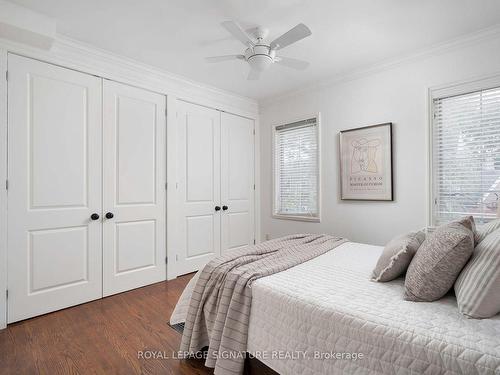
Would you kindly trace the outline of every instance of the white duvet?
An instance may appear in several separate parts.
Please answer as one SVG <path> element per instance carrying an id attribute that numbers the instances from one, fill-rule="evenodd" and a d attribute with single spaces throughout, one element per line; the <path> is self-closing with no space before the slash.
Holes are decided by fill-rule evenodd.
<path id="1" fill-rule="evenodd" d="M 483 320 L 467 319 L 458 312 L 455 299 L 452 295 L 431 303 L 420 303 L 403 301 L 403 279 L 387 283 L 377 283 L 369 281 L 371 273 L 381 252 L 382 247 L 353 243 L 346 243 L 325 254 L 291 269 L 255 281 L 252 286 L 252 304 L 249 329 L 248 350 L 256 355 L 261 361 L 281 374 L 486 374 L 500 374 L 500 316 Z M 183 320 L 190 294 L 188 286 L 172 316 L 171 323 L 175 324 Z"/>

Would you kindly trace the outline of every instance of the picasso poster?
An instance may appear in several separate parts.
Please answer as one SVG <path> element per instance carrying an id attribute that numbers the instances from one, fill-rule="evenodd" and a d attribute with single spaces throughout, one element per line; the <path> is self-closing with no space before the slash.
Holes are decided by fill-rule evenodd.
<path id="1" fill-rule="evenodd" d="M 386 123 L 366 127 L 346 130 L 340 132 L 340 160 L 341 182 L 341 200 L 374 200 L 393 201 L 392 154 L 392 123 Z"/>

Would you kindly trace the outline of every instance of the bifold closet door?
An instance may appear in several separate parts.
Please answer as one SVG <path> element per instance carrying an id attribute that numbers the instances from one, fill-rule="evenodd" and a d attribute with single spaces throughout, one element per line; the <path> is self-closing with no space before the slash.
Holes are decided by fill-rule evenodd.
<path id="1" fill-rule="evenodd" d="M 177 155 L 178 163 L 177 174 L 178 178 L 177 189 L 177 197 L 178 215 L 176 239 L 177 263 L 177 274 L 184 274 L 198 270 L 214 257 L 220 254 L 220 228 L 222 211 L 220 203 L 220 112 L 215 110 L 184 102 L 177 101 Z"/>
<path id="2" fill-rule="evenodd" d="M 246 118 L 226 113 L 221 113 L 221 202 L 222 206 L 221 227 L 221 252 L 225 253 L 227 251 L 248 245 L 253 244 L 255 239 L 254 230 L 254 121 Z"/>
<path id="3" fill-rule="evenodd" d="M 8 109 L 9 179 L 8 200 L 8 319 L 9 323 L 102 297 L 102 246 L 101 223 L 98 218 L 101 214 L 101 79 L 81 73 L 15 55 L 8 55 Z"/>
<path id="4" fill-rule="evenodd" d="M 105 296 L 161 281 L 166 279 L 166 96 L 103 79 L 103 295 Z"/>

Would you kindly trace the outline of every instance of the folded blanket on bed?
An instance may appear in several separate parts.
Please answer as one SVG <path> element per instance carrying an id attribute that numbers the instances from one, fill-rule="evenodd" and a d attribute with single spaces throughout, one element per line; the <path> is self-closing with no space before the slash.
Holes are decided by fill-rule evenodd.
<path id="1" fill-rule="evenodd" d="M 247 347 L 247 337 L 252 294 L 250 288 L 254 280 L 285 270 L 330 251 L 347 240 L 329 235 L 296 234 L 235 250 L 211 261 L 201 272 L 192 295 L 186 319 L 180 350 L 184 352 L 194 354 L 204 347 L 209 346 L 208 355 L 205 363 L 206 367 L 215 367 L 215 375 L 243 373 L 244 359 Z"/>

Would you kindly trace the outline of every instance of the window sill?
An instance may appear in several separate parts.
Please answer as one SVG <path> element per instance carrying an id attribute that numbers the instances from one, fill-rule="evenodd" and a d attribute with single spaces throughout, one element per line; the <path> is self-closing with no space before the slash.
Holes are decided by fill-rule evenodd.
<path id="1" fill-rule="evenodd" d="M 315 222 L 319 223 L 321 221 L 320 217 L 303 216 L 297 215 L 288 215 L 278 214 L 274 214 L 271 216 L 275 219 L 286 220 L 300 221 L 309 222 Z"/>

